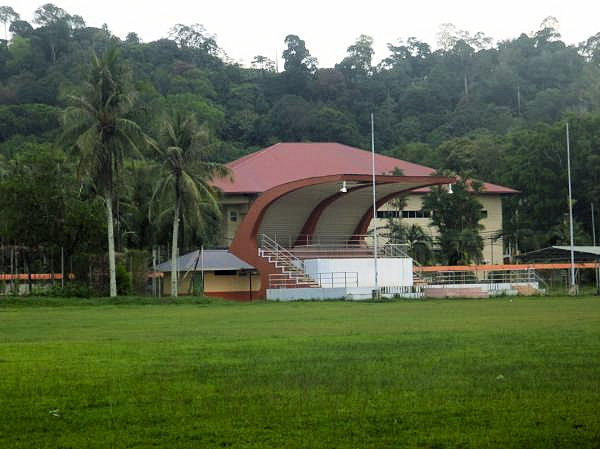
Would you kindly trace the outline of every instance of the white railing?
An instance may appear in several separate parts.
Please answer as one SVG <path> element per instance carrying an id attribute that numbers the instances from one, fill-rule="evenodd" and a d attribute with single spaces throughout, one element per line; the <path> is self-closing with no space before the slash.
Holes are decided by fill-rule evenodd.
<path id="1" fill-rule="evenodd" d="M 343 247 L 350 248 L 358 246 L 366 246 L 365 239 L 370 237 L 365 234 L 360 234 L 350 235 L 330 233 L 310 234 L 302 234 L 296 235 L 278 232 L 278 233 L 274 234 L 274 239 L 289 248 L 296 247 L 309 247 L 313 246 L 322 247 L 334 247 L 338 248 Z"/>
<path id="2" fill-rule="evenodd" d="M 258 249 L 259 255 L 275 265 L 275 267 L 282 272 L 271 275 L 275 283 L 281 286 L 272 288 L 289 288 L 302 286 L 303 287 L 318 287 L 318 284 L 304 272 L 304 265 L 303 261 L 265 234 L 260 234 L 259 239 L 260 245 Z"/>
<path id="3" fill-rule="evenodd" d="M 346 288 L 351 287 L 358 287 L 358 272 L 326 272 L 322 273 L 308 274 L 314 280 L 319 283 L 320 287 L 325 288 L 331 288 L 342 287 Z"/>
<path id="4" fill-rule="evenodd" d="M 419 273 L 420 278 L 429 284 L 441 285 L 452 284 L 477 284 L 524 283 L 531 283 L 536 282 L 544 285 L 545 283 L 534 269 L 528 269 L 526 270 L 513 270 L 477 272 L 469 271 L 451 271 L 429 272 L 421 272 L 417 271 L 414 273 Z"/>
<path id="5" fill-rule="evenodd" d="M 383 295 L 388 295 L 401 296 L 411 298 L 423 298 L 423 287 L 420 285 L 414 285 L 412 286 L 384 286 L 380 288 L 380 293 Z"/>
<path id="6" fill-rule="evenodd" d="M 309 285 L 304 279 L 290 277 L 284 273 L 269 274 L 269 289 L 290 288 L 312 287 L 327 288 L 341 288 L 358 287 L 358 272 L 325 272 L 323 273 L 306 274 L 314 283 Z"/>
<path id="7" fill-rule="evenodd" d="M 372 243 L 372 236 L 364 234 L 360 235 L 321 234 L 293 236 L 289 234 L 276 233 L 271 237 L 264 234 L 259 234 L 258 239 L 262 246 L 270 245 L 287 250 L 289 255 L 299 260 L 310 258 L 368 258 L 374 256 L 374 247 Z M 378 247 L 378 256 L 384 258 L 408 258 L 408 244 L 386 243 Z"/>
<path id="8" fill-rule="evenodd" d="M 274 259 L 275 261 L 288 267 L 293 270 L 294 269 L 303 271 L 303 261 L 297 257 L 290 251 L 279 244 L 276 241 L 265 234 L 260 234 L 258 239 L 259 245 L 259 255 L 262 257 L 266 257 Z"/>

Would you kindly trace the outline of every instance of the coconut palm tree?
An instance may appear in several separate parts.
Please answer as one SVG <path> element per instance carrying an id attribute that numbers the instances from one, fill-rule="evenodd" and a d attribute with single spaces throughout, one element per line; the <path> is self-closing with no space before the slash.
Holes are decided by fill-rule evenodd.
<path id="1" fill-rule="evenodd" d="M 110 297 L 117 296 L 116 282 L 113 207 L 114 193 L 126 154 L 133 152 L 139 154 L 138 145 L 145 138 L 141 128 L 134 122 L 126 118 L 133 105 L 133 92 L 130 88 L 127 70 L 121 62 L 117 49 L 111 48 L 100 56 L 93 55 L 87 79 L 80 94 L 68 97 L 70 105 L 63 114 L 64 128 L 64 138 L 68 141 L 74 142 L 74 146 L 78 152 L 80 173 L 86 174 L 91 180 L 97 193 L 102 197 L 106 208 L 109 265 L 110 285 Z"/>
<path id="2" fill-rule="evenodd" d="M 419 263 L 424 265 L 431 260 L 432 254 L 433 239 L 425 232 L 421 226 L 414 224 L 406 224 L 402 219 L 396 218 L 397 219 L 390 218 L 382 228 L 382 236 L 395 243 L 406 244 L 408 255 Z"/>
<path id="3" fill-rule="evenodd" d="M 162 162 L 161 173 L 152 197 L 150 214 L 156 216 L 172 214 L 171 293 L 175 297 L 178 293 L 177 270 L 177 261 L 180 221 L 184 221 L 200 230 L 207 227 L 209 216 L 221 217 L 221 213 L 217 191 L 209 182 L 216 178 L 225 176 L 229 172 L 223 165 L 207 161 L 208 135 L 207 129 L 198 125 L 193 115 L 187 115 L 180 112 L 173 112 L 163 123 L 158 145 L 154 146 L 158 153 Z M 162 205 L 160 214 L 156 215 L 154 211 L 158 205 Z"/>
<path id="4" fill-rule="evenodd" d="M 427 264 L 431 260 L 433 240 L 430 235 L 427 234 L 420 225 L 412 224 L 405 227 L 404 238 L 408 246 L 408 251 L 410 256 L 421 264 Z"/>

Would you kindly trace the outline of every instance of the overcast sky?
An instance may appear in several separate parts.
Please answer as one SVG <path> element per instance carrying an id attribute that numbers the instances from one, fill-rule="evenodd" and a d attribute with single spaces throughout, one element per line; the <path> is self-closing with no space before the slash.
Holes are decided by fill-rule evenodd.
<path id="1" fill-rule="evenodd" d="M 397 43 L 398 39 L 413 36 L 434 46 L 440 24 L 453 23 L 456 27 L 473 33 L 480 31 L 497 40 L 516 37 L 522 32 L 529 33 L 538 29 L 543 19 L 551 15 L 558 19 L 563 40 L 570 44 L 576 44 L 600 31 L 600 3 L 596 0 L 533 0 L 478 1 L 474 0 L 434 1 L 420 0 L 362 0 L 301 0 L 297 1 L 267 0 L 190 0 L 146 1 L 134 0 L 58 0 L 54 3 L 71 14 L 81 15 L 89 26 L 100 26 L 105 22 L 113 33 L 122 38 L 129 32 L 135 32 L 146 42 L 166 37 L 171 26 L 178 23 L 188 24 L 199 23 L 217 37 L 217 43 L 233 59 L 248 66 L 254 56 L 260 54 L 273 59 L 283 51 L 285 35 L 296 34 L 305 41 L 308 49 L 319 61 L 319 67 L 331 67 L 345 56 L 347 47 L 362 33 L 374 37 L 375 63 L 387 56 L 386 43 Z M 44 0 L 4 0 L 4 4 L 10 5 L 26 20 L 31 21 L 36 8 L 42 4 Z"/>

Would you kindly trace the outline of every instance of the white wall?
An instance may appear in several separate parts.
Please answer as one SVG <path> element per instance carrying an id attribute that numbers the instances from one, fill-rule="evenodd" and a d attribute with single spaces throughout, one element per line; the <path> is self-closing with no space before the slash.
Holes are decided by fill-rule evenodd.
<path id="1" fill-rule="evenodd" d="M 372 287 L 375 285 L 374 274 L 374 260 L 370 258 L 350 258 L 346 259 L 338 258 L 332 259 L 308 259 L 304 261 L 304 267 L 305 271 L 308 275 L 320 273 L 343 272 L 358 273 L 358 287 Z M 413 272 L 412 259 L 408 258 L 381 258 L 377 260 L 378 270 L 378 284 L 380 287 L 387 286 L 413 286 Z"/>

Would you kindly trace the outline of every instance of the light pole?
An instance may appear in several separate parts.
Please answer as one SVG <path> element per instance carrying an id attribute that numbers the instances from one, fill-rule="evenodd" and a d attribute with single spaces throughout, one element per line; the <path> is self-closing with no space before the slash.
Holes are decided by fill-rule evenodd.
<path id="1" fill-rule="evenodd" d="M 570 276 L 571 281 L 570 294 L 574 296 L 577 292 L 577 288 L 575 282 L 574 246 L 573 227 L 572 202 L 571 175 L 570 158 L 570 149 L 569 126 L 567 121 L 566 128 L 567 152 L 568 183 L 569 203 L 569 222 L 570 244 L 570 259 L 571 257 Z"/>
<path id="2" fill-rule="evenodd" d="M 377 220 L 376 192 L 375 169 L 375 162 L 374 139 L 374 120 L 373 113 L 371 113 L 371 141 L 372 163 L 372 186 L 373 208 L 373 220 L 374 226 L 373 230 L 374 238 L 374 270 L 375 292 L 375 299 L 379 299 L 378 272 L 378 243 Z"/>

